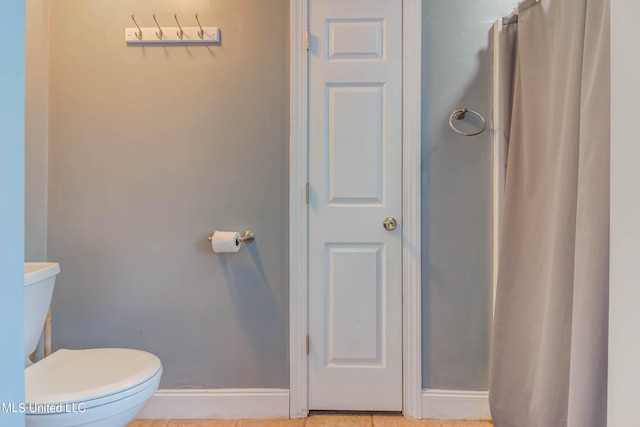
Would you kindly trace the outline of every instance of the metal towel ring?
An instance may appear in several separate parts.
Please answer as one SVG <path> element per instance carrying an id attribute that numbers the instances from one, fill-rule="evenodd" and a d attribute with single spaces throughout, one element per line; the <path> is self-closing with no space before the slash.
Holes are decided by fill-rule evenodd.
<path id="1" fill-rule="evenodd" d="M 464 108 L 456 108 L 452 113 L 449 120 L 449 125 L 455 132 L 464 136 L 475 136 L 481 134 L 486 128 L 486 122 L 484 117 L 479 113 L 475 111 Z M 462 132 L 456 128 L 453 124 L 453 119 L 460 120 L 464 120 L 466 116 L 466 113 L 470 113 L 478 117 L 482 122 L 483 126 L 479 131 L 472 133 L 468 133 Z"/>

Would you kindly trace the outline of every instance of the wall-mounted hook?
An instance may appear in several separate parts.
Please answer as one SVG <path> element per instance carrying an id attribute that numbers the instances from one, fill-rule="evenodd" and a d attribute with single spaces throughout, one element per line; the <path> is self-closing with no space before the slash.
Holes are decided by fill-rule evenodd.
<path id="1" fill-rule="evenodd" d="M 198 34 L 199 38 L 202 39 L 203 39 L 204 35 L 204 31 L 200 23 L 197 12 L 195 15 L 195 19 L 196 18 L 199 28 L 200 28 L 197 34 Z"/>
<path id="2" fill-rule="evenodd" d="M 162 39 L 163 35 L 163 33 L 162 29 L 158 23 L 157 19 L 155 14 L 153 14 L 153 18 L 159 30 L 159 32 L 156 32 L 156 35 L 158 39 Z"/>
<path id="3" fill-rule="evenodd" d="M 176 32 L 176 33 L 180 40 L 182 40 L 184 36 L 184 32 L 179 22 L 177 17 L 177 13 L 174 13 L 174 18 L 176 21 L 178 25 L 179 31 Z"/>
<path id="4" fill-rule="evenodd" d="M 135 35 L 139 41 L 140 40 L 142 39 L 142 31 L 138 24 L 137 23 L 133 14 L 132 13 L 131 17 L 138 30 L 139 31 L 135 32 Z"/>

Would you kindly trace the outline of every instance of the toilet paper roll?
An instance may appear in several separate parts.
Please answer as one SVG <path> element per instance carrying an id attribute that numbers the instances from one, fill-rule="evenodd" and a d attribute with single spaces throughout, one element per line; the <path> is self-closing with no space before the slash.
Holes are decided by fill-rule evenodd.
<path id="1" fill-rule="evenodd" d="M 242 244 L 242 243 L 237 240 L 240 236 L 238 232 L 215 231 L 212 238 L 211 245 L 214 252 L 219 253 L 223 253 L 238 252 Z"/>

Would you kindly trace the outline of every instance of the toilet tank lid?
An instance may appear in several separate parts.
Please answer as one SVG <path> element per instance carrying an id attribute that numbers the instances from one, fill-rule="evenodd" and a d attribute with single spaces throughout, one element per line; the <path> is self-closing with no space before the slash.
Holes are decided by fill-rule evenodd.
<path id="1" fill-rule="evenodd" d="M 161 368 L 160 360 L 153 354 L 140 350 L 111 348 L 81 350 L 59 350 L 46 358 L 25 369 L 25 403 L 42 404 L 52 404 L 81 401 L 98 398 L 123 391 L 136 386 L 153 377 Z"/>
<path id="2" fill-rule="evenodd" d="M 25 287 L 45 279 L 55 276 L 60 273 L 60 265 L 56 262 L 24 262 L 24 283 Z"/>

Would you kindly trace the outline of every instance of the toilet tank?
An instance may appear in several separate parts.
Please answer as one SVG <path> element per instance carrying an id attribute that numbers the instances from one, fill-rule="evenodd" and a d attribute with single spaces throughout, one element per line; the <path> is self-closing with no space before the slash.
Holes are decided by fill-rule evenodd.
<path id="1" fill-rule="evenodd" d="M 25 303 L 25 308 L 24 312 L 25 320 L 25 359 L 34 352 L 40 339 L 50 304 L 54 287 L 56 275 L 60 272 L 59 264 L 54 262 L 25 262 L 24 267 Z"/>

